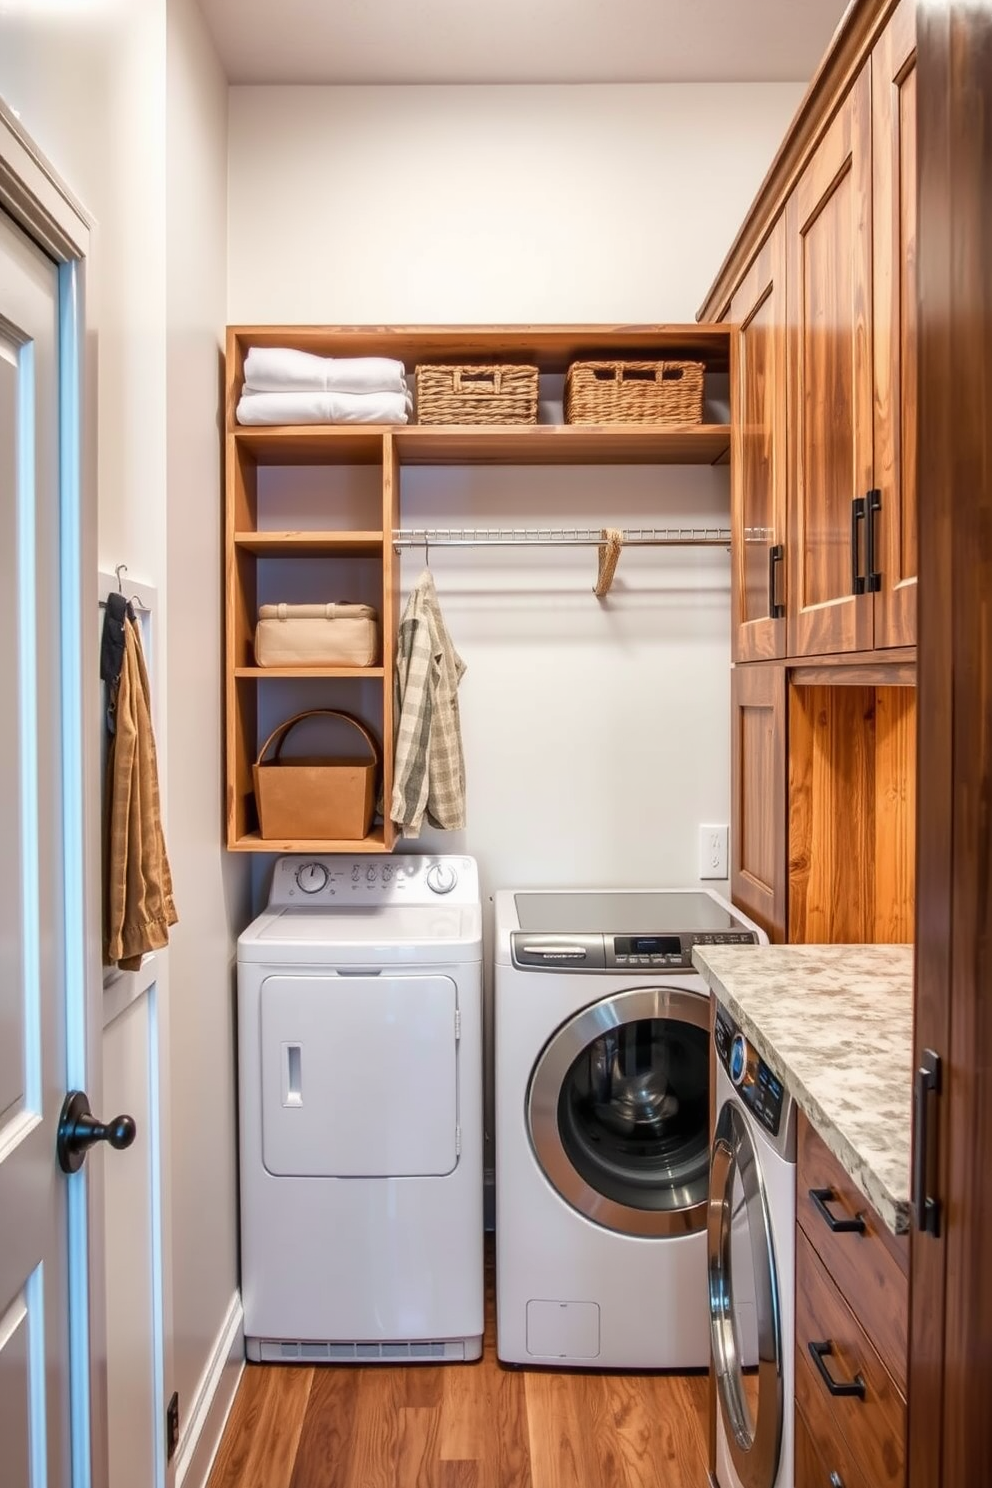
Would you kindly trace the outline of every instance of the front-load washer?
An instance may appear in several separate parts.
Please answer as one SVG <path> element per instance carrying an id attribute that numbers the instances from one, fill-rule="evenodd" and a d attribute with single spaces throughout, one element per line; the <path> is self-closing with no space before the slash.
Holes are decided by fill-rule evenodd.
<path id="1" fill-rule="evenodd" d="M 726 1011 L 718 1007 L 714 1028 L 716 1063 L 716 1118 L 711 1167 L 708 1233 L 708 1265 L 712 1361 L 717 1403 L 716 1459 L 718 1488 L 793 1488 L 793 1430 L 796 1126 L 795 1107 L 781 1079 L 758 1055 Z"/>
<path id="2" fill-rule="evenodd" d="M 381 859 L 355 855 L 278 859 L 267 909 L 240 937 L 238 948 L 242 1283 L 247 1356 L 253 1360 L 389 1362 L 478 1358 L 483 1334 L 481 911 L 476 863 L 468 857 L 398 856 Z"/>
<path id="3" fill-rule="evenodd" d="M 711 891 L 573 891 L 499 891 L 495 905 L 495 1033 L 497 1350 L 506 1363 L 634 1369 L 705 1367 L 709 1358 L 706 1292 L 706 1219 L 709 1148 L 710 993 L 690 962 L 693 944 L 764 942 L 762 931 Z"/>

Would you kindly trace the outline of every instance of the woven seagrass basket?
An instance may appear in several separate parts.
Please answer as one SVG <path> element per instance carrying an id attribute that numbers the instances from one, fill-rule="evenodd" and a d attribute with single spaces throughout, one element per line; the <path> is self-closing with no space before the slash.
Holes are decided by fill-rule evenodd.
<path id="1" fill-rule="evenodd" d="M 566 424 L 656 423 L 668 425 L 700 423 L 702 418 L 704 363 L 680 360 L 633 360 L 575 361 L 568 368 L 565 387 L 564 414 Z"/>
<path id="2" fill-rule="evenodd" d="M 534 366 L 506 364 L 498 365 L 425 365 L 416 367 L 417 423 L 438 425 L 475 424 L 500 425 L 536 423 L 538 404 L 538 369 Z"/>

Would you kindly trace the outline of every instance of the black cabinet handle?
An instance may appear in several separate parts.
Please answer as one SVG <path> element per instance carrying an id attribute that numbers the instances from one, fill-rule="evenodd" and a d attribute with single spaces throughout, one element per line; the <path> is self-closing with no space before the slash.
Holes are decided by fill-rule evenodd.
<path id="1" fill-rule="evenodd" d="M 939 1095 L 941 1088 L 941 1059 L 932 1049 L 924 1049 L 921 1064 L 916 1072 L 914 1083 L 915 1120 L 913 1174 L 913 1204 L 918 1229 L 935 1237 L 940 1234 L 940 1206 L 938 1200 L 929 1196 L 927 1178 L 930 1141 L 929 1126 L 929 1097 L 931 1093 Z"/>
<path id="2" fill-rule="evenodd" d="M 768 582 L 769 604 L 769 619 L 781 619 L 785 614 L 785 605 L 776 601 L 776 587 L 777 565 L 784 561 L 784 544 L 775 544 L 768 547 Z"/>
<path id="3" fill-rule="evenodd" d="M 852 594 L 859 595 L 865 592 L 865 578 L 861 575 L 860 563 L 859 523 L 866 519 L 865 497 L 853 497 L 852 501 L 851 516 L 851 538 Z"/>
<path id="4" fill-rule="evenodd" d="M 828 1210 L 827 1204 L 836 1198 L 831 1188 L 809 1189 L 809 1196 L 815 1207 L 832 1232 L 865 1234 L 865 1224 L 862 1217 L 839 1219 Z"/>
<path id="5" fill-rule="evenodd" d="M 867 574 L 864 582 L 867 592 L 879 592 L 882 586 L 882 574 L 876 567 L 876 516 L 881 510 L 881 490 L 872 488 L 865 497 L 866 515 L 866 564 Z"/>
<path id="6" fill-rule="evenodd" d="M 832 1343 L 828 1341 L 810 1341 L 807 1346 L 816 1367 L 831 1395 L 839 1397 L 854 1397 L 864 1401 L 866 1391 L 865 1382 L 861 1374 L 857 1374 L 852 1381 L 845 1383 L 836 1381 L 831 1375 L 824 1360 L 832 1355 Z"/>

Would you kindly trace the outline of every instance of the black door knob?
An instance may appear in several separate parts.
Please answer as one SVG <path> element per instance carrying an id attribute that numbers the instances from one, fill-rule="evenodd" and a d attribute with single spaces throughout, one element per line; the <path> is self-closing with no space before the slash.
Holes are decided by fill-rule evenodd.
<path id="1" fill-rule="evenodd" d="M 80 1168 L 90 1147 L 99 1141 L 107 1141 L 115 1150 L 123 1150 L 133 1143 L 136 1133 L 136 1123 L 130 1115 L 119 1115 L 107 1123 L 102 1123 L 92 1116 L 86 1093 L 74 1090 L 66 1096 L 60 1116 L 57 1141 L 57 1155 L 60 1168 L 67 1173 L 74 1173 Z"/>

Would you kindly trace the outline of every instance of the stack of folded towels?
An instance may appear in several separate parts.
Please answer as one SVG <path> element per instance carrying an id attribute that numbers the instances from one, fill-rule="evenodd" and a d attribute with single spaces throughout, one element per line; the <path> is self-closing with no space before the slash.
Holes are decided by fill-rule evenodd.
<path id="1" fill-rule="evenodd" d="M 243 389 L 237 410 L 238 423 L 246 425 L 341 423 L 408 423 L 413 404 L 402 362 L 383 357 L 325 358 L 289 348 L 251 348 L 245 360 Z"/>

